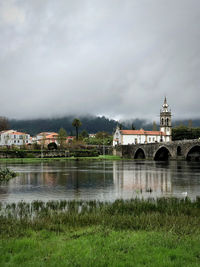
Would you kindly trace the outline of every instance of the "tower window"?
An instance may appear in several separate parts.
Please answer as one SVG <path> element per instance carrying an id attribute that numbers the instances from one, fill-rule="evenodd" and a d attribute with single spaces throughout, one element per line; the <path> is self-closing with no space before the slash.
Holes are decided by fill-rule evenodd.
<path id="1" fill-rule="evenodd" d="M 167 117 L 166 122 L 167 127 L 169 124 L 169 119 Z"/>
<path id="2" fill-rule="evenodd" d="M 164 125 L 164 119 L 162 117 L 162 125 Z"/>

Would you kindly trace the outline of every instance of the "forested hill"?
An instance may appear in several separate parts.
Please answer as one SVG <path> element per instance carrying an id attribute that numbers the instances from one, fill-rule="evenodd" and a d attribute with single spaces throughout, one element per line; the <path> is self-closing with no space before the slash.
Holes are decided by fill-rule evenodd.
<path id="1" fill-rule="evenodd" d="M 32 135 L 33 136 L 40 132 L 50 131 L 54 132 L 58 132 L 61 127 L 65 129 L 66 130 L 68 135 L 72 135 L 75 134 L 75 130 L 73 126 L 72 127 L 72 122 L 75 117 L 65 117 L 61 118 L 42 119 L 26 120 L 9 120 L 9 124 L 11 129 L 15 129 L 19 131 L 26 132 Z M 115 128 L 116 128 L 117 122 L 118 121 L 107 119 L 109 118 L 101 117 L 79 117 L 80 120 L 82 124 L 81 128 L 80 126 L 80 131 L 85 130 L 89 133 L 95 133 L 99 131 L 105 131 L 111 133 L 112 133 Z"/>
<path id="2" fill-rule="evenodd" d="M 72 122 L 75 116 L 67 116 L 60 118 L 39 119 L 27 120 L 9 120 L 9 124 L 11 129 L 13 129 L 31 134 L 33 136 L 40 132 L 49 131 L 58 132 L 61 127 L 65 129 L 68 135 L 74 135 L 75 133 L 74 127 L 72 126 Z M 88 116 L 86 117 L 79 117 L 83 125 L 80 127 L 80 131 L 85 130 L 89 133 L 95 133 L 101 131 L 105 131 L 112 134 L 118 123 L 116 120 L 109 119 L 103 116 L 101 117 Z M 142 128 L 146 130 L 153 130 L 153 123 L 142 119 L 132 119 L 134 120 L 125 121 L 121 123 L 123 129 L 131 129 L 133 126 L 136 130 Z M 196 119 L 191 121 L 186 120 L 174 121 L 172 126 L 184 125 L 188 126 L 189 125 L 195 127 L 200 127 L 200 119 Z M 159 124 L 156 129 L 159 130 Z"/>

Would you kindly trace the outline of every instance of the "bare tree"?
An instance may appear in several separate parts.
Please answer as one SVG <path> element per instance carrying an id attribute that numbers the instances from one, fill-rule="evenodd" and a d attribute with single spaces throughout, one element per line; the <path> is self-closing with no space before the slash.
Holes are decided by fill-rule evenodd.
<path id="1" fill-rule="evenodd" d="M 192 128 L 193 124 L 192 120 L 190 119 L 188 122 L 188 127 L 191 128 Z"/>
<path id="2" fill-rule="evenodd" d="M 66 143 L 67 132 L 64 130 L 66 129 L 60 128 L 58 135 L 57 140 L 59 144 L 61 149 L 64 148 L 64 147 Z"/>
<path id="3" fill-rule="evenodd" d="M 9 123 L 7 118 L 2 116 L 0 116 L 0 131 L 8 130 L 9 128 Z"/>
<path id="4" fill-rule="evenodd" d="M 157 125 L 155 121 L 153 121 L 153 129 L 151 130 L 156 131 L 157 131 Z"/>

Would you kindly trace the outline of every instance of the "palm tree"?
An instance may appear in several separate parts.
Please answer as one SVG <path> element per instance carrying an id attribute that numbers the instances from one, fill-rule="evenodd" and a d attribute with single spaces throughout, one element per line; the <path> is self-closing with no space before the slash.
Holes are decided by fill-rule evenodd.
<path id="1" fill-rule="evenodd" d="M 78 142 L 78 128 L 82 125 L 81 121 L 77 118 L 75 118 L 72 123 L 72 126 L 75 127 L 76 131 L 76 139 Z"/>

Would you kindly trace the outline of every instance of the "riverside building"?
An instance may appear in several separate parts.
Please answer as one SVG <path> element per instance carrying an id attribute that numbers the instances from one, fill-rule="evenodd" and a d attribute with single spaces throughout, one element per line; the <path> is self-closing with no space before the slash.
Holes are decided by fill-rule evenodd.
<path id="1" fill-rule="evenodd" d="M 172 130 L 171 129 L 172 125 L 171 120 L 171 110 L 169 110 L 169 106 L 167 103 L 166 97 L 165 96 L 164 103 L 160 112 L 160 131 L 146 131 L 142 129 L 138 130 L 120 130 L 119 126 L 118 125 L 116 129 L 113 138 L 113 146 L 118 145 L 139 144 L 143 144 L 161 142 L 171 142 L 171 134 Z"/>

